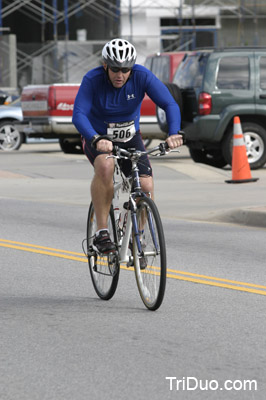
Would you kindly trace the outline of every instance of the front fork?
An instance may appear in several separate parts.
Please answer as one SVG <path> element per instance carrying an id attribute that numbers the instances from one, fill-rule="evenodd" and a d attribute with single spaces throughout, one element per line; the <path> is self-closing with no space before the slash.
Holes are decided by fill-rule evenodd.
<path id="1" fill-rule="evenodd" d="M 133 227 L 132 232 L 132 236 L 133 234 L 137 245 L 138 255 L 141 256 L 142 254 L 142 247 L 140 239 L 140 232 L 138 227 L 137 216 L 137 207 L 136 196 L 135 198 L 131 197 L 131 206 L 132 210 L 131 214 L 132 226 Z M 139 197 L 143 197 L 145 195 L 142 193 L 141 192 Z"/>
<path id="2" fill-rule="evenodd" d="M 132 211 L 132 218 L 133 232 L 137 245 L 138 253 L 139 257 L 143 255 L 143 251 L 142 246 L 140 239 L 140 232 L 137 221 L 137 216 L 136 212 L 137 208 L 136 206 L 133 213 Z M 146 217 L 148 221 L 149 228 L 151 235 L 154 247 L 156 254 L 159 254 L 159 246 L 155 232 L 154 222 L 151 214 L 149 210 L 148 208 Z M 145 197 L 147 195 L 144 194 L 143 193 L 141 197 Z"/>
<path id="3" fill-rule="evenodd" d="M 120 262 L 124 262 L 131 263 L 129 262 L 133 260 L 128 256 L 128 250 L 131 237 L 133 241 L 133 234 L 137 244 L 138 253 L 140 256 L 142 252 L 142 248 L 140 240 L 140 236 L 138 228 L 137 217 L 136 210 L 137 212 L 137 205 L 135 200 L 132 195 L 130 198 L 130 204 L 128 212 L 126 228 L 123 238 L 120 251 Z M 132 245 L 133 247 L 133 242 Z"/>

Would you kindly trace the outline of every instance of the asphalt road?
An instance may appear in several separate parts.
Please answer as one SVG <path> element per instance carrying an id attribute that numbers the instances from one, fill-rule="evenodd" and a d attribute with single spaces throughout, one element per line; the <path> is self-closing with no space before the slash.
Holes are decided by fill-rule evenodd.
<path id="1" fill-rule="evenodd" d="M 154 313 L 146 310 L 139 297 L 133 273 L 122 268 L 118 289 L 113 299 L 108 302 L 100 301 L 93 290 L 81 244 L 85 234 L 90 182 L 93 173 L 84 157 L 62 154 L 55 145 L 29 145 L 12 154 L 0 154 L 0 202 L 1 206 L 0 243 L 1 260 L 0 301 L 1 322 L 0 367 L 0 398 L 4 400 L 22 400 L 145 399 L 240 399 L 264 399 L 266 386 L 265 371 L 265 300 L 266 290 L 265 267 L 265 228 L 226 223 L 233 210 L 263 209 L 265 202 L 265 169 L 255 172 L 260 178 L 256 184 L 230 186 L 223 181 L 231 174 L 229 170 L 219 170 L 193 164 L 185 152 L 168 160 L 156 160 L 153 164 L 156 181 L 156 200 L 163 218 L 168 250 L 168 275 L 166 296 L 160 309 Z"/>

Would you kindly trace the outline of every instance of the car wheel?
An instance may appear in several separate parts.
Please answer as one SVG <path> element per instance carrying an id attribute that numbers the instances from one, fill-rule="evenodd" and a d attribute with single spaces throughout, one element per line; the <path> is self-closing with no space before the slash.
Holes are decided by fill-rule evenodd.
<path id="1" fill-rule="evenodd" d="M 250 165 L 250 169 L 254 170 L 262 167 L 266 162 L 266 131 L 260 124 L 253 122 L 244 122 L 241 123 L 243 135 L 246 147 L 247 153 L 247 157 Z M 222 145 L 222 149 L 224 157 L 231 166 L 232 162 L 233 138 L 233 127 L 231 127 L 227 133 L 223 141 Z"/>
<path id="2" fill-rule="evenodd" d="M 22 144 L 23 142 L 23 134 L 18 131 L 15 127 L 14 125 L 14 121 L 8 120 L 0 122 L 0 149 L 4 151 L 9 151 L 18 150 Z"/>
<path id="3" fill-rule="evenodd" d="M 207 151 L 203 149 L 197 149 L 189 148 L 189 150 L 192 160 L 197 163 L 201 163 L 212 166 L 218 168 L 222 168 L 228 164 L 226 160 L 224 158 L 220 150 L 215 150 L 211 151 L 211 150 Z"/>
<path id="4" fill-rule="evenodd" d="M 183 111 L 183 107 L 182 94 L 180 89 L 177 85 L 170 83 L 166 83 L 168 84 L 165 84 L 168 89 L 176 102 L 179 106 L 181 115 L 182 116 Z M 168 127 L 164 110 L 157 106 L 156 105 L 156 110 L 157 120 L 161 130 L 164 132 L 168 133 Z"/>
<path id="5" fill-rule="evenodd" d="M 71 139 L 60 138 L 59 140 L 59 144 L 61 148 L 62 151 L 67 154 L 83 154 L 83 152 L 81 140 Z"/>

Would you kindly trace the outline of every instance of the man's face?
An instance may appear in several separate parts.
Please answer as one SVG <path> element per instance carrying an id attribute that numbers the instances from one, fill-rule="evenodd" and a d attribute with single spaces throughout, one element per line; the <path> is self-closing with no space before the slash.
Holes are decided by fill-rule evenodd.
<path id="1" fill-rule="evenodd" d="M 109 66 L 108 71 L 108 76 L 112 84 L 115 88 L 121 88 L 127 81 L 130 75 L 131 71 L 130 69 L 128 72 L 124 73 L 120 70 L 117 72 L 113 72 Z M 104 66 L 105 70 L 107 69 L 107 65 L 105 63 Z"/>

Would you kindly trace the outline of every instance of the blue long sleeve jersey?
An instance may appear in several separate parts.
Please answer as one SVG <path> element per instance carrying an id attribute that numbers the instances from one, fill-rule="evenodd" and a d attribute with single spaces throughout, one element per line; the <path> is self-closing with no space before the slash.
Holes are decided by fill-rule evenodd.
<path id="1" fill-rule="evenodd" d="M 74 103 L 73 117 L 72 121 L 79 132 L 86 140 L 90 140 L 96 134 L 107 135 L 107 128 L 109 123 L 119 123 L 123 122 L 134 121 L 136 130 L 139 130 L 140 109 L 145 93 L 161 108 L 165 110 L 169 129 L 169 135 L 179 132 L 181 120 L 179 107 L 164 84 L 150 71 L 146 68 L 140 65 L 135 64 L 130 77 L 124 86 L 120 88 L 114 88 L 109 80 L 105 71 L 102 66 L 91 70 L 84 76 Z"/>

